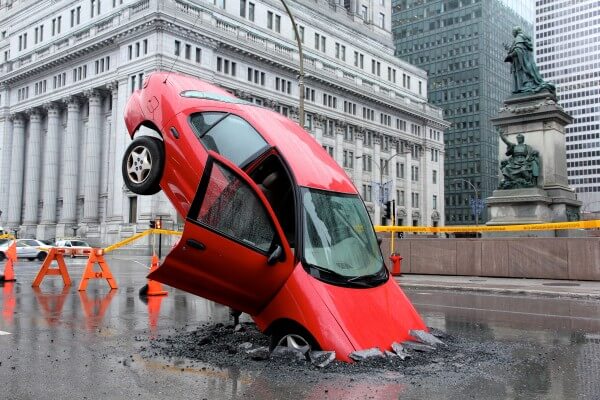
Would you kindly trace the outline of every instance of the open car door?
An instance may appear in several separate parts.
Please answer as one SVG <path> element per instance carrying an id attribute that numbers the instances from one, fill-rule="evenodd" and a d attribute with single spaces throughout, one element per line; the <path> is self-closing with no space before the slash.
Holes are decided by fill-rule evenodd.
<path id="1" fill-rule="evenodd" d="M 185 223 L 183 234 L 179 242 L 166 258 L 163 264 L 147 277 L 252 315 L 259 313 L 283 286 L 294 268 L 294 258 L 279 223 L 265 197 L 256 184 L 238 167 L 217 153 L 210 151 L 206 166 L 196 194 Z"/>

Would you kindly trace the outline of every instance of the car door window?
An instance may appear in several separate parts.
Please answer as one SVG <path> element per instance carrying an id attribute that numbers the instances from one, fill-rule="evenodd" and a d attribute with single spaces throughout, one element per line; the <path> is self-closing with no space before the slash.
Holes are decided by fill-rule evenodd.
<path id="1" fill-rule="evenodd" d="M 247 163 L 252 156 L 265 150 L 269 146 L 266 142 L 253 127 L 240 117 L 230 114 L 223 118 L 221 113 L 198 113 L 191 116 L 191 123 L 202 143 L 207 149 L 212 150 L 222 155 L 237 165 L 242 166 Z"/>
<path id="2" fill-rule="evenodd" d="M 196 215 L 191 214 L 190 218 L 195 221 L 243 244 L 266 253 L 271 249 L 276 237 L 276 231 L 266 209 L 256 194 L 247 183 L 237 178 L 235 174 L 227 168 L 215 162 L 210 172 L 210 176 L 202 202 Z"/>
<path id="3" fill-rule="evenodd" d="M 25 241 L 26 245 L 36 247 L 34 246 L 38 246 L 38 243 L 36 241 L 32 240 L 27 240 Z"/>

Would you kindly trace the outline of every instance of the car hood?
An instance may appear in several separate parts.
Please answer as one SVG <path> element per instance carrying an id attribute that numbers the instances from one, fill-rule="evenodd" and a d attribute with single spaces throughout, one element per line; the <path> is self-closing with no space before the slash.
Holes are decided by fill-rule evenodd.
<path id="1" fill-rule="evenodd" d="M 374 288 L 349 288 L 336 286 L 312 279 L 315 290 L 324 302 L 356 350 L 360 350 L 375 347 L 379 348 L 383 351 L 391 349 L 392 342 L 401 342 L 413 339 L 409 334 L 409 330 L 428 330 L 410 301 L 395 281 L 390 278 L 386 283 Z"/>

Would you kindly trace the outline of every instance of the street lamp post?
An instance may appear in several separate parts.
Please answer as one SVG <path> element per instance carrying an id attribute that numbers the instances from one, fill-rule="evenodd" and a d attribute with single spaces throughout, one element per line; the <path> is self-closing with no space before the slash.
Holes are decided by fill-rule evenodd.
<path id="1" fill-rule="evenodd" d="M 477 188 L 473 185 L 471 181 L 461 178 L 457 178 L 452 181 L 462 181 L 467 183 L 474 190 L 475 198 L 475 223 L 478 227 L 479 223 L 479 198 Z"/>
<path id="2" fill-rule="evenodd" d="M 380 165 L 374 164 L 378 169 L 379 171 L 379 208 L 381 214 L 381 206 L 383 203 L 383 196 L 384 192 L 383 185 L 383 169 Z M 388 164 L 388 171 L 389 169 L 389 162 L 396 156 L 410 153 L 410 151 L 405 151 L 403 152 L 398 152 L 394 154 L 388 158 L 383 160 L 384 162 Z M 364 154 L 360 156 L 355 156 L 356 159 L 361 159 L 365 156 Z M 394 220 L 392 225 L 396 225 Z M 380 214 L 380 218 L 381 220 L 381 216 Z"/>
<path id="3" fill-rule="evenodd" d="M 285 0 L 281 0 L 281 4 L 282 3 L 287 13 L 290 18 L 295 35 L 297 43 L 299 55 L 299 73 L 298 77 L 299 85 L 299 122 L 300 126 L 304 128 L 305 115 L 304 114 L 304 96 L 305 98 L 304 82 L 303 52 L 301 40 L 295 20 Z"/>

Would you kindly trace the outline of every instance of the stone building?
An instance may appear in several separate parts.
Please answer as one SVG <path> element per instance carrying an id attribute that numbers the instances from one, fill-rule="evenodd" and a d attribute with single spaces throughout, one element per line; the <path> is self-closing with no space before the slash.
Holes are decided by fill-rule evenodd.
<path id="1" fill-rule="evenodd" d="M 179 0 L 0 1 L 0 188 L 0 224 L 20 235 L 48 239 L 77 235 L 87 237 L 93 243 L 107 243 L 147 227 L 150 220 L 161 216 L 168 227 L 181 221 L 163 194 L 139 198 L 124 187 L 121 172 L 121 157 L 130 140 L 124 127 L 123 110 L 130 93 L 142 86 L 145 74 L 160 69 L 187 73 L 219 85 L 245 99 L 277 110 L 290 118 L 298 120 L 298 53 L 291 23 L 279 1 L 221 0 L 214 2 Z M 306 97 L 306 128 L 354 179 L 376 223 L 382 221 L 377 192 L 383 180 L 386 194 L 397 201 L 400 223 L 433 225 L 443 221 L 443 131 L 447 126 L 439 109 L 426 104 L 427 77 L 424 71 L 395 58 L 390 30 L 390 1 L 380 0 L 371 10 L 363 0 L 340 3 L 318 1 L 296 1 L 289 5 L 297 19 L 304 50 Z"/>

